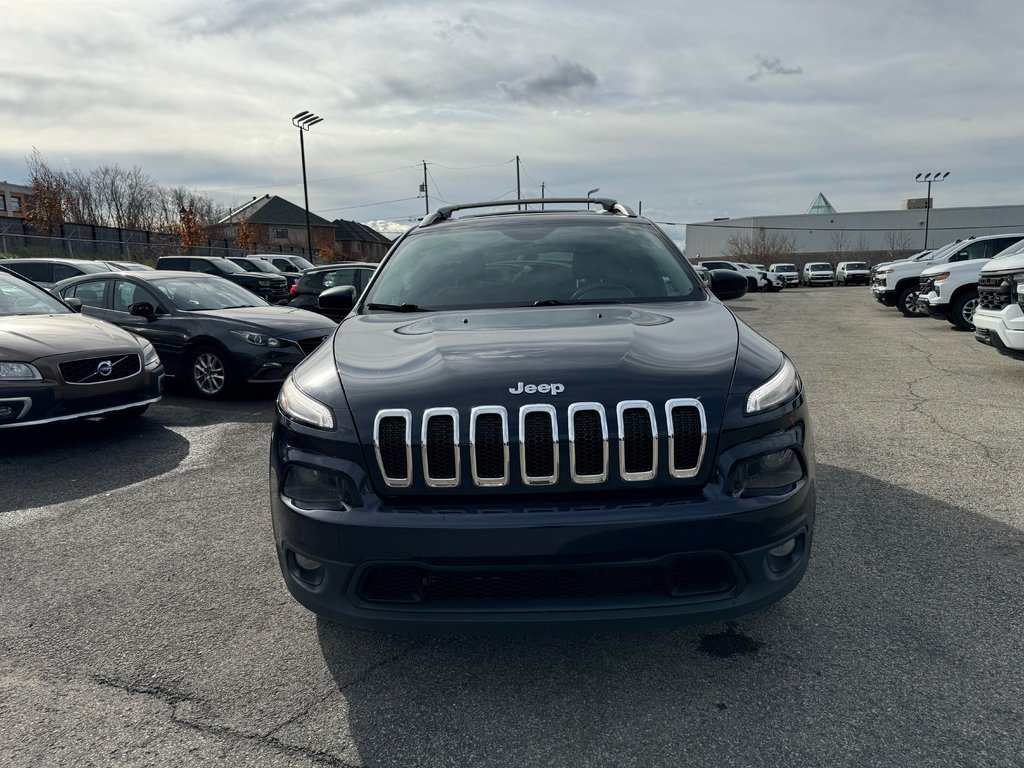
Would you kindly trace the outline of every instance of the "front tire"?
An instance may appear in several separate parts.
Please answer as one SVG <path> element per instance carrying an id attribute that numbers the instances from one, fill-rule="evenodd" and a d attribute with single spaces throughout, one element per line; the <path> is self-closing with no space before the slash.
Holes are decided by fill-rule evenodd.
<path id="1" fill-rule="evenodd" d="M 217 399 L 225 397 L 229 394 L 234 385 L 234 376 L 229 359 L 223 351 L 214 347 L 203 347 L 194 351 L 190 357 L 186 373 L 190 388 L 197 396 L 208 399 Z"/>
<path id="2" fill-rule="evenodd" d="M 974 313 L 978 306 L 978 293 L 975 291 L 968 291 L 961 295 L 954 301 L 950 311 L 950 322 L 956 327 L 964 331 L 972 331 L 976 328 L 973 323 L 973 319 Z"/>
<path id="3" fill-rule="evenodd" d="M 920 310 L 917 305 L 917 300 L 920 293 L 920 287 L 917 285 L 911 285 L 901 291 L 897 299 L 896 305 L 900 312 L 906 317 L 923 317 L 926 313 Z"/>

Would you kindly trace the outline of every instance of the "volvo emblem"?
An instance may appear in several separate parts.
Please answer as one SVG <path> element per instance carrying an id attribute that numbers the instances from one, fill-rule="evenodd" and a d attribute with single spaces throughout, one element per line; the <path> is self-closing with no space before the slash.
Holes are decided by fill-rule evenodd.
<path id="1" fill-rule="evenodd" d="M 113 365 L 108 359 L 99 363 L 97 367 L 97 371 L 101 376 L 106 377 L 112 373 L 113 369 Z"/>

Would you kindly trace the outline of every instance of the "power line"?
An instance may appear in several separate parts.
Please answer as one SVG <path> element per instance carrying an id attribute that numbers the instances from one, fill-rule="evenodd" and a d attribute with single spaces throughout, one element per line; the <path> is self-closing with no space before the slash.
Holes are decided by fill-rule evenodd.
<path id="1" fill-rule="evenodd" d="M 321 209 L 318 210 L 325 212 L 331 211 L 346 210 L 370 207 L 384 205 L 393 203 L 402 202 L 419 199 L 418 195 L 413 197 L 409 197 L 391 200 L 355 205 Z"/>
<path id="2" fill-rule="evenodd" d="M 319 183 L 357 178 L 394 172 L 419 167 L 418 165 L 411 165 L 394 168 L 321 179 L 312 179 L 308 181 L 311 183 Z M 296 182 L 256 184 L 242 187 L 203 187 L 204 190 L 225 192 L 223 191 L 237 191 L 244 190 L 259 189 L 267 187 L 274 188 L 300 185 L 302 181 Z"/>
<path id="3" fill-rule="evenodd" d="M 468 167 L 452 167 L 443 165 L 439 163 L 428 161 L 428 165 L 433 165 L 446 170 L 464 171 L 498 167 L 510 164 L 515 162 L 515 158 L 499 163 L 491 164 L 487 164 Z"/>

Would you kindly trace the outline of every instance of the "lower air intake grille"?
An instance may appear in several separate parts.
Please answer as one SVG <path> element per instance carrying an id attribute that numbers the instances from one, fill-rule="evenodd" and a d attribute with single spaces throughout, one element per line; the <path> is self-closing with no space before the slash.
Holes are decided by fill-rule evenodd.
<path id="1" fill-rule="evenodd" d="M 368 602 L 418 604 L 464 603 L 469 602 L 538 601 L 568 599 L 599 599 L 641 597 L 684 597 L 725 593 L 736 587 L 734 571 L 724 559 L 713 554 L 678 558 L 665 564 L 620 564 L 531 569 L 499 568 L 435 569 L 423 566 L 395 565 L 375 565 L 366 571 L 357 588 L 358 597 Z"/>

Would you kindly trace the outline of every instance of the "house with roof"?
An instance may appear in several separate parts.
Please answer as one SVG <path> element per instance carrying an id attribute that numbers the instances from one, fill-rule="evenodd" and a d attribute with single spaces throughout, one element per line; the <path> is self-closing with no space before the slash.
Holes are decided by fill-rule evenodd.
<path id="1" fill-rule="evenodd" d="M 255 197 L 247 203 L 231 211 L 216 223 L 208 227 L 210 237 L 235 241 L 239 226 L 243 221 L 251 225 L 254 231 L 256 249 L 273 251 L 280 250 L 305 253 L 307 249 L 306 209 L 279 196 L 267 194 L 261 197 Z M 309 220 L 314 252 L 320 245 L 328 245 L 334 250 L 335 224 L 311 212 Z"/>
<path id="2" fill-rule="evenodd" d="M 371 228 L 359 222 L 338 219 L 333 222 L 335 229 L 335 253 L 340 259 L 373 262 L 380 262 L 392 244 L 391 239 Z"/>

